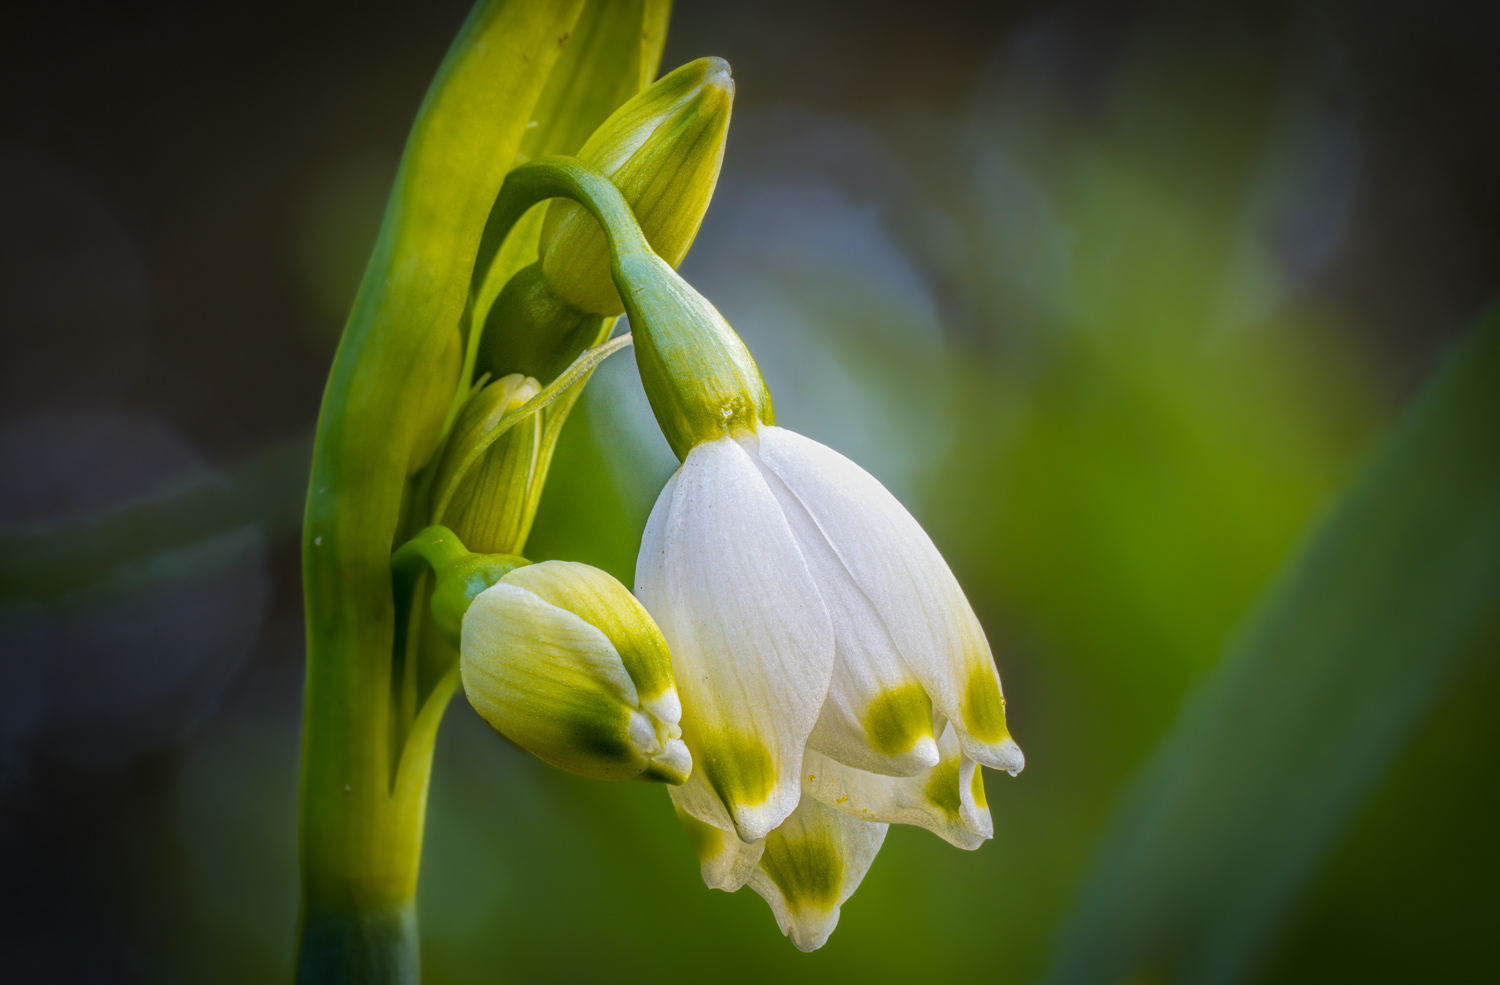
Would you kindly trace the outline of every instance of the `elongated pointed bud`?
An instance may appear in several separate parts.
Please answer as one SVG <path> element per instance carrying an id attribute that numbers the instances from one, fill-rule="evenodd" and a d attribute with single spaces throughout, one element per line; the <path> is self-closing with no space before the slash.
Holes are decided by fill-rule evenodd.
<path id="1" fill-rule="evenodd" d="M 697 232 L 718 179 L 735 90 L 727 62 L 719 58 L 703 58 L 676 69 L 626 102 L 595 131 L 576 156 L 609 177 L 628 202 L 653 250 L 674 267 L 681 262 Z M 610 277 L 608 246 L 596 222 L 579 204 L 559 199 L 550 205 L 540 239 L 540 260 L 547 283 L 565 302 L 580 311 L 610 317 L 626 310 Z"/>
<path id="2" fill-rule="evenodd" d="M 673 681 L 669 651 L 652 618 L 621 583 L 600 569 L 573 562 L 549 561 L 514 569 L 475 597 L 463 619 L 460 650 L 463 687 L 475 709 L 502 734 L 541 759 L 568 772 L 599 779 L 648 779 L 683 784 L 691 770 L 691 758 L 680 736 L 681 707 Z"/>
<path id="3" fill-rule="evenodd" d="M 439 495 L 457 482 L 441 519 L 469 549 L 481 553 L 513 553 L 523 544 L 535 514 L 535 474 L 541 441 L 540 415 L 529 416 L 489 443 L 476 460 L 472 455 L 505 415 L 514 411 L 541 390 L 536 379 L 513 374 L 491 383 L 470 399 L 459 416 L 433 484 Z"/>

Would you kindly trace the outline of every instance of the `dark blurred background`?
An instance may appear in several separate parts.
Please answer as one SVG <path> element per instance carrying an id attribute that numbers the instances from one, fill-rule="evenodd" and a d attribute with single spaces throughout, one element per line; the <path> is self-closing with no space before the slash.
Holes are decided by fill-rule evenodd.
<path id="1" fill-rule="evenodd" d="M 709 53 L 729 59 L 737 81 L 736 113 L 717 197 L 683 272 L 726 313 L 760 360 L 783 423 L 844 451 L 880 477 L 922 519 L 954 566 L 994 642 L 1027 772 L 988 778 L 997 838 L 971 855 L 914 829 L 896 829 L 823 951 L 795 953 L 758 897 L 710 893 L 660 789 L 577 781 L 513 750 L 456 700 L 439 741 L 420 893 L 427 982 L 610 980 L 1039 980 L 1125 789 L 1254 601 L 1500 282 L 1500 8 L 1463 3 L 868 3 L 683 1 L 675 12 L 663 68 Z M 8 12 L 0 59 L 0 529 L 25 530 L 187 490 L 255 488 L 252 507 L 221 532 L 117 565 L 102 585 L 9 590 L 0 601 L 0 980 L 29 983 L 278 981 L 289 975 L 296 909 L 295 802 L 302 650 L 296 523 L 301 448 L 415 108 L 468 6 L 444 3 L 34 4 Z M 1276 935 L 1246 974 L 1257 981 L 1495 981 L 1500 873 L 1500 632 L 1479 643 L 1280 917 Z M 600 370 L 565 435 L 529 554 L 595 562 L 628 581 L 646 512 L 672 466 L 626 356 Z"/>

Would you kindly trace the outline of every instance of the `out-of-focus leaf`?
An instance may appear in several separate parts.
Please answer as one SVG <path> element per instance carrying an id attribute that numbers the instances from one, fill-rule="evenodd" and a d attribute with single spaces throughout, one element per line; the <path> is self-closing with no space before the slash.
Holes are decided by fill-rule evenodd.
<path id="1" fill-rule="evenodd" d="M 1433 381 L 1351 491 L 1312 536 L 1165 739 L 1128 799 L 1064 937 L 1049 981 L 1057 985 L 1128 980 L 1137 975 L 1164 975 L 1174 982 L 1223 983 L 1243 981 L 1318 859 L 1458 665 L 1500 593 L 1500 363 L 1500 307 L 1489 311 Z"/>
<path id="2" fill-rule="evenodd" d="M 151 559 L 248 523 L 257 523 L 273 537 L 297 530 L 305 494 L 312 435 L 306 434 L 269 445 L 224 473 L 201 478 L 157 496 L 102 513 L 33 528 L 0 533 L 0 598 L 22 595 L 46 599 L 86 586 L 125 565 L 150 565 Z"/>

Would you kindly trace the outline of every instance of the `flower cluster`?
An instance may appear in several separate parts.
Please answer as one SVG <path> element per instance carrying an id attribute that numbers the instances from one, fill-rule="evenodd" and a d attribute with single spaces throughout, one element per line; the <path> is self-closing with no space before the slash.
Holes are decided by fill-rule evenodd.
<path id="1" fill-rule="evenodd" d="M 947 564 L 914 517 L 875 479 L 845 456 L 776 424 L 770 396 L 748 349 L 713 306 L 673 271 L 697 227 L 717 176 L 732 87 L 724 63 L 707 59 L 670 75 L 616 112 L 579 155 L 599 167 L 672 249 L 611 258 L 595 219 L 576 203 L 554 203 L 543 230 L 540 269 L 514 298 L 537 298 L 540 284 L 579 312 L 629 314 L 641 377 L 660 427 L 682 462 L 649 515 L 636 568 L 634 597 L 610 576 L 584 565 L 465 554 L 446 557 L 432 606 L 460 643 L 463 684 L 471 702 L 498 730 L 545 760 L 584 776 L 664 780 L 710 886 L 730 891 L 748 885 L 768 901 L 784 933 L 804 951 L 823 945 L 894 823 L 922 826 L 962 849 L 974 849 L 993 834 L 980 766 L 1018 774 L 1025 760 L 1009 734 L 999 677 L 984 631 Z M 489 487 L 519 487 L 538 440 L 535 422 L 487 450 L 487 470 L 466 481 L 449 522 L 493 551 L 521 541 Z M 538 381 L 512 374 L 482 391 L 460 419 L 456 449 L 539 392 Z"/>

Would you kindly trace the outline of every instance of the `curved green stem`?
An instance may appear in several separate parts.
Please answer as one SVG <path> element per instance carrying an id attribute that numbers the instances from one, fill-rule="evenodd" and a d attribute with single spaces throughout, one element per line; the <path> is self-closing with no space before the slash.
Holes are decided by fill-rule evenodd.
<path id="1" fill-rule="evenodd" d="M 582 205 L 599 223 L 609 248 L 611 276 L 630 320 L 642 382 L 663 433 L 681 459 L 699 442 L 774 421 L 772 401 L 749 350 L 715 309 L 652 250 L 619 190 L 598 171 L 572 158 L 546 157 L 512 170 L 500 192 L 480 244 L 481 263 L 497 249 L 506 232 L 538 197 L 565 197 Z"/>
<path id="2" fill-rule="evenodd" d="M 416 581 L 430 568 L 434 578 L 431 606 L 434 623 L 452 646 L 458 646 L 463 615 L 474 597 L 497 582 L 509 571 L 531 563 L 522 556 L 504 554 L 484 554 L 468 552 L 452 531 L 442 525 L 432 525 L 421 531 L 392 555 L 393 589 L 397 598 L 415 596 Z"/>
<path id="3" fill-rule="evenodd" d="M 568 198 L 580 204 L 599 222 L 610 250 L 613 268 L 618 268 L 620 260 L 654 255 L 629 206 L 616 186 L 599 171 L 571 157 L 547 156 L 517 167 L 507 175 L 484 228 L 475 269 L 487 269 L 510 230 L 533 204 L 549 198 Z"/>

